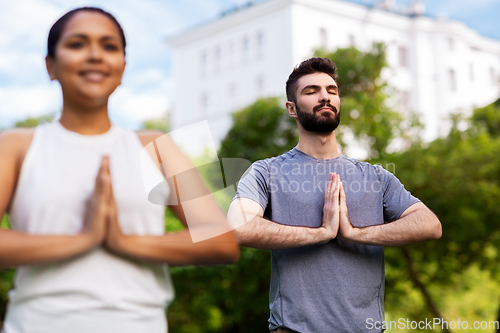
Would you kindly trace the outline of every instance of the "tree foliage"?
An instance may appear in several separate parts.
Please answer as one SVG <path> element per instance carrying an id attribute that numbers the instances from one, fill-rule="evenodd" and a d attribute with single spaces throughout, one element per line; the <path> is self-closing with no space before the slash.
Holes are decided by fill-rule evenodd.
<path id="1" fill-rule="evenodd" d="M 238 157 L 253 161 L 279 155 L 295 146 L 298 141 L 298 132 L 295 120 L 287 114 L 284 104 L 278 97 L 260 99 L 242 110 L 232 113 L 233 125 L 221 143 L 219 154 L 220 157 Z"/>
<path id="2" fill-rule="evenodd" d="M 452 129 L 447 137 L 437 139 L 424 148 L 420 145 L 414 145 L 405 152 L 388 156 L 385 161 L 389 161 L 397 166 L 397 176 L 413 194 L 424 202 L 440 219 L 443 229 L 443 236 L 439 241 L 429 242 L 413 246 L 408 249 L 412 255 L 423 282 L 428 284 L 445 286 L 455 281 L 454 276 L 458 276 L 475 265 L 498 278 L 500 259 L 500 177 L 500 127 L 500 106 L 498 102 L 476 110 L 468 120 L 468 130 L 458 130 L 458 124 L 464 120 L 454 115 Z M 406 274 L 401 265 L 404 261 L 401 252 L 397 249 L 387 249 L 386 256 L 389 267 L 394 268 L 388 275 L 388 282 L 396 287 Z"/>
<path id="3" fill-rule="evenodd" d="M 143 130 L 158 130 L 162 131 L 166 133 L 169 132 L 170 128 L 170 121 L 169 116 L 168 114 L 163 116 L 155 118 L 148 119 L 143 121 L 141 128 Z"/>
<path id="4" fill-rule="evenodd" d="M 54 118 L 55 117 L 54 113 L 49 115 L 44 115 L 37 117 L 29 117 L 23 120 L 17 121 L 14 126 L 15 127 L 35 127 L 39 125 L 47 122 L 51 122 Z"/>
<path id="5" fill-rule="evenodd" d="M 316 51 L 314 56 L 328 57 L 337 65 L 339 92 L 341 99 L 341 124 L 336 131 L 337 142 L 344 148 L 348 147 L 352 143 L 346 134 L 350 133 L 363 147 L 367 152 L 368 158 L 377 158 L 386 154 L 390 145 L 397 138 L 409 142 L 419 139 L 418 133 L 421 126 L 416 115 L 410 112 L 404 113 L 398 112 L 393 108 L 398 102 L 393 91 L 383 79 L 382 72 L 389 67 L 386 60 L 385 46 L 381 43 L 374 43 L 372 49 L 367 52 L 363 52 L 353 47 L 345 48 L 340 48 L 332 52 L 322 49 Z"/>
<path id="6" fill-rule="evenodd" d="M 174 332 L 188 333 L 205 332 L 238 332 L 242 333 L 265 332 L 268 328 L 268 322 L 269 312 L 268 305 L 270 266 L 270 255 L 268 251 L 242 248 L 239 261 L 236 265 L 205 268 L 184 267 L 180 268 L 172 268 L 171 272 L 176 291 L 176 298 L 168 311 L 169 327 Z"/>

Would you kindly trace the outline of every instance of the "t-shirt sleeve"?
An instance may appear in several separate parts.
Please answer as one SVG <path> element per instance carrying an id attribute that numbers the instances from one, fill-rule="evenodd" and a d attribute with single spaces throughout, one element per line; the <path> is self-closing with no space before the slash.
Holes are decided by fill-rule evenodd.
<path id="1" fill-rule="evenodd" d="M 413 196 L 409 191 L 405 189 L 402 183 L 390 172 L 377 165 L 375 168 L 381 182 L 383 191 L 384 221 L 390 222 L 398 219 L 405 210 L 412 205 L 421 201 Z"/>
<path id="2" fill-rule="evenodd" d="M 241 178 L 238 184 L 236 195 L 233 199 L 240 198 L 248 198 L 260 204 L 265 212 L 269 198 L 269 192 L 268 187 L 269 181 L 268 160 L 259 160 L 261 161 L 254 162 Z"/>

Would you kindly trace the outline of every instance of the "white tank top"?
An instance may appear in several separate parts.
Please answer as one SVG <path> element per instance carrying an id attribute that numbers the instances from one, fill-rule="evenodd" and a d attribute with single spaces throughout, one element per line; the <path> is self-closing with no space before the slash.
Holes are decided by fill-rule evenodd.
<path id="1" fill-rule="evenodd" d="M 13 229 L 31 234 L 76 234 L 81 232 L 87 204 L 94 190 L 95 180 L 103 155 L 110 155 L 110 169 L 121 229 L 125 234 L 146 235 L 160 235 L 164 233 L 164 207 L 150 203 L 147 198 L 141 174 L 140 154 L 143 147 L 135 133 L 114 126 L 107 132 L 101 135 L 81 135 L 66 129 L 57 121 L 36 127 L 31 145 L 24 160 L 11 208 L 10 217 Z M 119 257 L 100 247 L 77 257 L 52 264 L 22 266 L 17 269 L 14 288 L 9 294 L 9 305 L 4 325 L 5 333 L 31 332 L 64 333 L 90 332 L 94 333 L 107 332 L 166 332 L 165 308 L 173 298 L 173 289 L 167 266 L 148 264 Z"/>

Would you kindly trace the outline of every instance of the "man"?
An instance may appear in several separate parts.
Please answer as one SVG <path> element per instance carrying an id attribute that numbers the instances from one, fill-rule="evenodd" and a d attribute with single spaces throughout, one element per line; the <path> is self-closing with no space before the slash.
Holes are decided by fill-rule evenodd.
<path id="1" fill-rule="evenodd" d="M 296 119 L 299 131 L 299 144 L 290 151 L 280 156 L 255 162 L 249 172 L 243 176 L 228 213 L 229 222 L 238 228 L 234 229 L 240 245 L 271 250 L 272 270 L 271 276 L 269 329 L 273 332 L 321 333 L 326 332 L 380 332 L 381 328 L 372 324 L 383 320 L 384 272 L 383 246 L 401 246 L 441 237 L 441 224 L 435 215 L 422 203 L 411 195 L 393 175 L 380 167 L 346 157 L 338 152 L 335 132 L 340 120 L 340 105 L 335 64 L 330 59 L 313 58 L 303 62 L 292 71 L 286 84 L 287 99 L 286 106 L 288 114 Z"/>

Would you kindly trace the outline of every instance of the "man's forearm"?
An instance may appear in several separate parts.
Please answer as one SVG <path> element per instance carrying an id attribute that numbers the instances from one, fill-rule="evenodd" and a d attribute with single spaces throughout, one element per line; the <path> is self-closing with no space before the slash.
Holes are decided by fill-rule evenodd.
<path id="1" fill-rule="evenodd" d="M 441 224 L 436 216 L 426 207 L 421 203 L 417 203 L 420 207 L 397 220 L 396 221 L 380 225 L 358 228 L 354 228 L 342 236 L 349 241 L 360 244 L 386 246 L 402 246 L 409 245 L 425 241 L 439 239 L 442 233 Z"/>
<path id="2" fill-rule="evenodd" d="M 240 245 L 254 248 L 274 250 L 279 249 L 285 249 L 301 247 L 310 245 L 326 243 L 333 237 L 327 237 L 325 228 L 321 227 L 317 228 L 288 226 L 281 224 L 256 216 L 234 230 L 236 236 Z"/>

